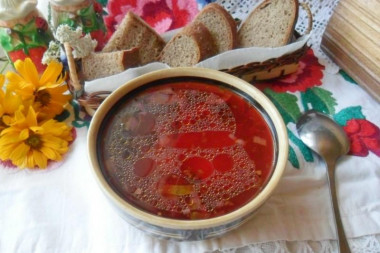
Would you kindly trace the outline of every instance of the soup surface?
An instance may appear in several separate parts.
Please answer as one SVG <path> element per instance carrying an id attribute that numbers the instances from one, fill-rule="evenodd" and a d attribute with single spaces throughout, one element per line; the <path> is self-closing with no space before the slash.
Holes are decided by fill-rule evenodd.
<path id="1" fill-rule="evenodd" d="M 275 155 L 271 130 L 261 113 L 245 98 L 224 86 L 208 83 L 202 79 L 187 80 L 169 79 L 154 83 L 149 88 L 132 93 L 117 103 L 107 116 L 100 129 L 100 136 L 97 143 L 101 167 L 109 183 L 119 195 L 135 206 L 150 213 L 168 218 L 185 219 L 203 219 L 219 216 L 235 210 L 247 203 L 259 192 L 271 174 Z"/>

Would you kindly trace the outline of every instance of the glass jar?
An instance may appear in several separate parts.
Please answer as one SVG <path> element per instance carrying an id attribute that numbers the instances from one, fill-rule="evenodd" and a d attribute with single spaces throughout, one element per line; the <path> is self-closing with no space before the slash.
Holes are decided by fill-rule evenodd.
<path id="1" fill-rule="evenodd" d="M 26 1 L 20 0 L 4 1 L 0 0 L 0 44 L 3 49 L 12 63 L 19 59 L 23 60 L 29 56 L 36 66 L 39 73 L 42 73 L 47 66 L 41 63 L 44 52 L 47 50 L 49 43 L 53 38 L 52 34 L 44 17 L 36 10 L 37 1 Z"/>
<path id="2" fill-rule="evenodd" d="M 100 51 L 104 46 L 106 42 L 106 28 L 104 24 L 103 15 L 103 9 L 100 3 L 92 0 L 50 0 L 49 9 L 50 14 L 49 16 L 49 20 L 52 25 L 54 30 L 61 24 L 66 24 L 74 28 L 81 27 L 85 34 L 90 34 L 92 38 L 96 40 L 98 44 L 94 51 Z"/>

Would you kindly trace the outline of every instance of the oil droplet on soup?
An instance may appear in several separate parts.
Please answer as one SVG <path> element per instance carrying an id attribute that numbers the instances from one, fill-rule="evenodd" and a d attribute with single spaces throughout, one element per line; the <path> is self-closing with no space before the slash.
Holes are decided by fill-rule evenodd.
<path id="1" fill-rule="evenodd" d="M 258 110 L 244 98 L 229 89 L 197 80 L 189 81 L 171 79 L 166 83 L 156 84 L 128 98 L 111 110 L 101 133 L 98 144 L 102 169 L 110 185 L 128 202 L 145 211 L 168 218 L 187 219 L 202 219 L 216 217 L 234 211 L 253 199 L 270 176 L 274 157 L 274 150 L 271 130 Z"/>

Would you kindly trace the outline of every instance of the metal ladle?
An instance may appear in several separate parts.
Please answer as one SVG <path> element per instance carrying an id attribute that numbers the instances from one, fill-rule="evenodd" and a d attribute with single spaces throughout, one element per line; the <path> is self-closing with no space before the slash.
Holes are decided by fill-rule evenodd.
<path id="1" fill-rule="evenodd" d="M 350 145 L 349 141 L 344 131 L 336 122 L 326 115 L 313 110 L 311 110 L 304 113 L 299 119 L 296 125 L 297 131 L 302 141 L 325 161 L 328 172 L 327 174 L 329 183 L 336 224 L 336 228 L 338 236 L 338 245 L 341 253 L 349 253 L 350 249 L 344 231 L 340 215 L 335 184 L 335 166 L 337 161 L 340 156 L 345 155 L 349 151 Z"/>

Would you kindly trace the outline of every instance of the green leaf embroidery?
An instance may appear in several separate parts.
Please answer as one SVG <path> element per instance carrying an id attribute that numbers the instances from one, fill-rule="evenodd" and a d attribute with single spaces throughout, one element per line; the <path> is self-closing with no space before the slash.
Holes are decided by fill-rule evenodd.
<path id="1" fill-rule="evenodd" d="M 298 100 L 296 96 L 288 93 L 277 93 L 268 88 L 264 90 L 264 93 L 270 98 L 277 108 L 282 116 L 284 120 L 285 124 L 287 124 L 291 122 L 295 123 L 301 114 L 298 106 L 297 101 Z"/>
<path id="2" fill-rule="evenodd" d="M 319 87 L 315 87 L 307 89 L 302 99 L 304 99 L 303 103 L 310 103 L 312 106 L 312 108 L 318 111 L 326 113 L 332 115 L 335 113 L 336 99 L 333 97 L 331 92 Z"/>
<path id="3" fill-rule="evenodd" d="M 349 107 L 342 110 L 333 116 L 334 120 L 340 125 L 342 126 L 346 126 L 347 122 L 348 121 L 352 119 L 365 119 L 365 117 L 362 112 L 362 107 L 360 106 L 352 106 L 354 107 Z"/>
<path id="4" fill-rule="evenodd" d="M 109 0 L 97 0 L 97 2 L 98 2 L 104 7 L 107 5 L 108 1 Z"/>
<path id="5" fill-rule="evenodd" d="M 23 25 L 19 24 L 14 27 L 13 30 L 20 32 L 27 36 L 30 36 L 37 32 L 37 28 L 35 24 L 35 18 L 34 18 L 27 23 L 28 24 Z"/>
<path id="6" fill-rule="evenodd" d="M 293 143 L 298 147 L 303 156 L 305 160 L 305 161 L 309 162 L 313 162 L 314 160 L 312 153 L 312 151 L 297 137 L 296 136 L 293 132 L 288 129 L 288 134 L 289 138 L 291 141 Z"/>
<path id="7" fill-rule="evenodd" d="M 81 21 L 83 25 L 83 30 L 86 34 L 100 29 L 100 25 L 101 26 L 96 18 L 96 14 L 94 10 L 93 5 L 90 5 L 89 7 L 81 9 L 78 14 L 80 17 Z"/>
<path id="8" fill-rule="evenodd" d="M 29 49 L 37 47 L 47 47 L 51 39 L 53 38 L 50 32 L 42 29 L 38 29 L 36 25 L 36 18 L 34 18 L 24 25 L 22 24 L 18 24 L 13 27 L 13 29 L 4 28 L 0 28 L 0 42 L 5 51 L 8 52 L 20 50 L 23 50 L 25 54 L 29 55 Z"/>
<path id="9" fill-rule="evenodd" d="M 291 163 L 294 168 L 299 169 L 300 167 L 300 165 L 296 154 L 294 150 L 290 145 L 289 147 L 289 152 L 288 159 L 290 163 Z"/>
<path id="10" fill-rule="evenodd" d="M 72 123 L 73 126 L 77 128 L 87 127 L 88 128 L 90 124 L 90 120 L 87 120 L 80 117 L 80 107 L 77 101 L 73 100 L 71 102 L 72 107 L 73 105 L 74 112 L 74 116 L 75 118 L 73 122 Z"/>
<path id="11" fill-rule="evenodd" d="M 67 119 L 70 115 L 70 113 L 66 108 L 62 113 L 56 116 L 55 117 L 54 119 L 58 121 L 62 122 Z"/>
<path id="12" fill-rule="evenodd" d="M 62 25 L 65 24 L 72 28 L 76 28 L 77 27 L 76 20 L 75 22 L 71 15 L 68 14 L 70 13 L 60 12 L 57 18 L 57 22 Z"/>
<path id="13" fill-rule="evenodd" d="M 357 82 L 348 75 L 344 70 L 340 70 L 339 72 L 345 80 L 353 84 L 356 84 L 357 86 Z"/>
<path id="14" fill-rule="evenodd" d="M 12 31 L 9 29 L 0 27 L 0 43 L 4 50 L 7 52 L 11 51 L 13 46 L 12 44 L 12 40 L 8 33 L 8 32 Z"/>

